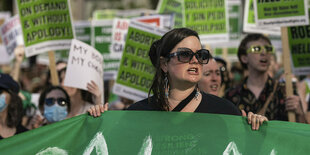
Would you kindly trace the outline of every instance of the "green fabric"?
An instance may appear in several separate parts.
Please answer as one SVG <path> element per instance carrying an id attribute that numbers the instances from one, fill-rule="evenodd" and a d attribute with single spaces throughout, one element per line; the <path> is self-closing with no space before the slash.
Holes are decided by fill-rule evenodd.
<path id="1" fill-rule="evenodd" d="M 238 116 L 233 116 L 213 114 L 193 113 L 167 112 L 122 111 L 109 111 L 104 113 L 101 117 L 96 118 L 86 115 L 82 115 L 50 125 L 29 131 L 0 141 L 0 154 L 34 154 L 45 151 L 52 150 L 48 153 L 73 154 L 108 154 L 115 155 L 131 154 L 135 155 L 140 154 L 217 154 L 240 154 L 249 155 L 260 154 L 264 155 L 275 154 L 287 155 L 309 154 L 310 150 L 309 144 L 310 132 L 310 126 L 305 124 L 276 121 L 270 121 L 262 125 L 259 131 L 252 131 L 247 123 L 246 118 Z"/>

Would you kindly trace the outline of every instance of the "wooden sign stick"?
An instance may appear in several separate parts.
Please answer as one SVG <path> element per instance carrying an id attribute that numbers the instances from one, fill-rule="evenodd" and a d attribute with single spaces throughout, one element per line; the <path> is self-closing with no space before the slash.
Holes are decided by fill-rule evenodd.
<path id="1" fill-rule="evenodd" d="M 281 27 L 281 36 L 283 52 L 283 57 L 284 71 L 285 77 L 286 95 L 287 97 L 293 95 L 292 77 L 291 64 L 290 53 L 289 49 L 288 34 L 287 27 Z M 289 111 L 288 114 L 288 121 L 291 122 L 296 122 L 296 116 L 294 112 L 293 111 Z"/>
<path id="2" fill-rule="evenodd" d="M 51 77 L 52 83 L 52 85 L 57 86 L 59 85 L 59 80 L 56 68 L 55 55 L 54 51 L 50 51 L 48 52 L 49 60 L 49 65 Z"/>

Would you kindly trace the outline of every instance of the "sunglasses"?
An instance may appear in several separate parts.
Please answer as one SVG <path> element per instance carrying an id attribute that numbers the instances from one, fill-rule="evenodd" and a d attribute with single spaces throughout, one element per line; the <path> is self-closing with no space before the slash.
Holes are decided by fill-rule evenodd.
<path id="1" fill-rule="evenodd" d="M 194 56 L 195 56 L 199 63 L 202 64 L 207 64 L 209 60 L 210 55 L 208 50 L 206 49 L 202 49 L 198 50 L 195 54 L 191 49 L 187 48 L 179 48 L 178 47 L 177 52 L 169 54 L 166 58 L 171 59 L 173 57 L 177 56 L 179 62 L 187 63 L 191 61 L 193 57 Z"/>
<path id="2" fill-rule="evenodd" d="M 56 101 L 58 105 L 61 106 L 65 106 L 69 103 L 68 102 L 65 98 L 56 98 L 58 99 L 54 98 L 46 98 L 45 100 L 45 104 L 48 106 L 53 106 L 55 103 Z"/>
<path id="3" fill-rule="evenodd" d="M 263 48 L 264 49 L 266 53 L 270 54 L 274 53 L 274 47 L 270 45 L 260 46 L 262 45 L 252 45 L 251 47 L 247 49 L 247 53 L 252 53 L 259 54 L 263 52 Z"/>

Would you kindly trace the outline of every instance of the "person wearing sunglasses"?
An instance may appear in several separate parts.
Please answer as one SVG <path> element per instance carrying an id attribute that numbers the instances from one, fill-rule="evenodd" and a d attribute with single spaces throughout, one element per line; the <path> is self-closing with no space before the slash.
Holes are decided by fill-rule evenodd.
<path id="1" fill-rule="evenodd" d="M 47 88 L 41 93 L 41 94 L 39 98 L 39 107 L 40 111 L 43 115 L 46 120 L 46 122 L 40 122 L 44 124 L 48 124 L 60 121 L 65 119 L 70 111 L 70 98 L 69 96 L 63 88 L 58 86 L 51 86 Z"/>
<path id="2" fill-rule="evenodd" d="M 18 96 L 19 90 L 19 86 L 17 82 L 13 80 L 13 79 L 10 75 L 6 74 L 0 73 L 0 140 L 6 138 L 10 137 L 23 132 L 28 131 L 21 123 L 24 111 L 23 110 L 23 106 L 21 98 Z"/>
<path id="3" fill-rule="evenodd" d="M 287 111 L 292 111 L 296 113 L 297 117 L 297 121 L 302 122 L 304 121 L 303 111 L 301 106 L 299 97 L 295 95 L 286 97 L 285 92 L 285 86 L 280 84 L 275 80 L 268 75 L 268 71 L 270 66 L 271 58 L 275 50 L 270 41 L 267 37 L 261 34 L 249 34 L 242 40 L 239 46 L 238 51 L 238 57 L 242 67 L 248 70 L 248 75 L 243 82 L 243 83 L 227 91 L 224 97 L 229 100 L 235 104 L 240 110 L 244 110 L 247 112 L 251 111 L 259 114 L 264 115 L 270 120 L 277 120 L 288 121 Z"/>
<path id="4" fill-rule="evenodd" d="M 233 115 L 241 115 L 241 113 L 231 102 L 213 95 L 207 94 L 199 90 L 198 85 L 203 73 L 202 70 L 203 65 L 208 64 L 210 56 L 209 50 L 202 48 L 198 34 L 194 31 L 186 28 L 176 28 L 166 33 L 161 39 L 154 42 L 151 46 L 149 53 L 150 59 L 156 70 L 153 82 L 149 91 L 148 98 L 137 102 L 131 105 L 127 110 L 161 111 L 197 112 L 202 113 L 228 114 Z M 94 117 L 100 116 L 106 109 L 102 104 L 91 108 L 87 111 Z M 252 125 L 252 129 L 256 130 L 260 126 L 255 122 L 261 122 L 266 121 L 264 117 L 260 117 L 256 115 L 248 120 Z M 151 96 L 151 92 L 154 94 Z"/>

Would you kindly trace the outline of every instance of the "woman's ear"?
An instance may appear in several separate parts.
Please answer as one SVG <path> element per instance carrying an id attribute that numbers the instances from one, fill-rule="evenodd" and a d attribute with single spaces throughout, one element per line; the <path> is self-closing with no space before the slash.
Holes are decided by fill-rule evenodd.
<path id="1" fill-rule="evenodd" d="M 166 73 L 168 71 L 167 66 L 167 60 L 163 57 L 161 55 L 160 60 L 160 66 L 162 70 Z"/>
<path id="2" fill-rule="evenodd" d="M 241 58 L 240 56 L 242 63 L 247 64 L 248 63 L 248 59 L 247 55 L 241 55 Z"/>

